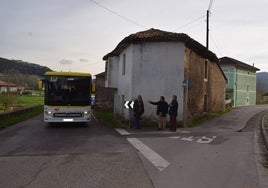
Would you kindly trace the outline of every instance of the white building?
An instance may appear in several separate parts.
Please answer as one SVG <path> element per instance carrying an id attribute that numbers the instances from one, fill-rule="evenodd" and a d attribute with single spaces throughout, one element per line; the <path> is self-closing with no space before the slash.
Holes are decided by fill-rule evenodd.
<path id="1" fill-rule="evenodd" d="M 0 82 L 0 93 L 3 92 L 7 92 L 8 91 L 13 92 L 17 92 L 18 90 L 18 86 L 15 84 L 7 82 L 1 81 Z"/>
<path id="2" fill-rule="evenodd" d="M 209 63 L 217 61 L 217 57 L 211 52 L 207 51 L 205 47 L 185 34 L 172 33 L 155 29 L 145 30 L 131 35 L 122 40 L 113 51 L 103 57 L 106 62 L 106 80 L 105 87 L 114 88 L 114 112 L 123 115 L 127 118 L 129 114 L 129 110 L 124 108 L 124 101 L 135 99 L 138 95 L 141 95 L 143 99 L 145 107 L 145 116 L 150 117 L 154 116 L 156 112 L 156 107 L 148 103 L 147 100 L 158 101 L 160 96 L 164 96 L 169 104 L 170 103 L 173 95 L 177 95 L 179 107 L 178 112 L 178 120 L 182 120 L 184 107 L 184 90 L 182 84 L 185 79 L 189 79 L 194 71 L 191 73 L 190 68 L 193 60 L 200 62 L 194 67 L 197 69 L 202 67 L 205 62 L 209 62 Z M 223 89 L 225 84 L 224 76 L 220 75 L 223 80 Z M 198 88 L 197 88 L 197 92 L 202 93 Z M 222 103 L 225 101 L 223 96 Z M 195 73 L 193 77 L 197 76 Z M 202 101 L 204 98 L 202 94 Z M 220 91 L 224 93 L 224 90 Z"/>

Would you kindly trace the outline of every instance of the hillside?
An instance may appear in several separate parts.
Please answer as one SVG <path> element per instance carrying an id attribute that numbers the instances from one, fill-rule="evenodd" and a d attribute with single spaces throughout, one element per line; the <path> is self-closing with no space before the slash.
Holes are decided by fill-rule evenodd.
<path id="1" fill-rule="evenodd" d="M 21 86 L 25 86 L 27 88 L 31 89 L 35 89 L 37 84 L 37 80 L 41 79 L 44 75 L 46 71 L 51 71 L 51 69 L 47 67 L 36 64 L 26 62 L 19 60 L 10 60 L 3 58 L 0 57 L 0 80 L 5 81 L 16 84 Z"/>
<path id="2" fill-rule="evenodd" d="M 42 77 L 46 71 L 48 71 L 52 70 L 47 67 L 36 64 L 26 62 L 19 60 L 11 60 L 5 59 L 0 57 L 0 73 L 6 74 L 12 70 L 14 70 L 17 72 L 22 74 L 35 75 Z"/>

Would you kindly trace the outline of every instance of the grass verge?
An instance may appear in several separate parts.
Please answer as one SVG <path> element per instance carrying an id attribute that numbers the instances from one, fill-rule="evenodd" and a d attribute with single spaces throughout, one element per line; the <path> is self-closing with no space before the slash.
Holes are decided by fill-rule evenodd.
<path id="1" fill-rule="evenodd" d="M 195 117 L 189 124 L 188 122 L 188 127 L 196 127 L 200 125 L 200 124 L 213 119 L 226 113 L 230 112 L 230 110 L 228 110 L 224 111 L 216 112 L 208 114 Z"/>
<path id="2" fill-rule="evenodd" d="M 26 110 L 18 111 L 18 113 L 9 113 L 8 115 L 4 116 L 1 117 L 0 125 L 0 129 L 2 129 L 17 123 L 23 121 L 40 114 L 43 113 L 43 105 L 39 105 L 41 106 L 35 106 L 37 107 L 30 108 Z"/>
<path id="3" fill-rule="evenodd" d="M 94 115 L 95 115 L 97 119 L 104 123 L 106 125 L 113 128 L 124 128 L 128 127 L 129 123 L 129 121 L 119 116 L 115 116 L 113 112 L 107 111 L 94 111 Z M 225 110 L 227 111 L 216 112 L 200 116 L 195 117 L 192 121 L 187 124 L 187 127 L 191 128 L 199 126 L 200 124 L 215 118 L 231 111 L 232 110 Z M 149 118 L 142 118 L 142 122 L 143 126 L 150 127 L 157 127 L 157 120 L 153 121 Z M 178 122 L 178 128 L 182 128 L 183 126 L 183 122 Z M 167 125 L 168 128 L 169 124 L 169 122 Z"/>
<path id="4" fill-rule="evenodd" d="M 17 98 L 15 102 L 12 106 L 12 109 L 17 108 L 27 107 L 31 106 L 42 105 L 44 104 L 44 97 L 42 96 L 35 96 L 27 95 L 23 95 L 21 96 L 17 96 Z M 11 110 L 5 110 L 4 106 L 0 103 L 0 113 L 11 112 L 13 111 Z"/>
<path id="5" fill-rule="evenodd" d="M 113 112 L 107 111 L 94 111 L 94 115 L 95 115 L 97 119 L 104 123 L 106 125 L 113 128 L 120 128 L 124 127 L 114 118 L 114 116 Z"/>

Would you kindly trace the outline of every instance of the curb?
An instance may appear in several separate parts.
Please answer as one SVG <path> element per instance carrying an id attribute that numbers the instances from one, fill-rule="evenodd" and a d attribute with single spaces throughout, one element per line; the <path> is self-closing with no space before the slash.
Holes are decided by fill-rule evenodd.
<path id="1" fill-rule="evenodd" d="M 264 114 L 266 115 L 263 115 L 262 119 L 261 130 L 264 140 L 266 148 L 267 151 L 268 149 L 268 114 Z"/>

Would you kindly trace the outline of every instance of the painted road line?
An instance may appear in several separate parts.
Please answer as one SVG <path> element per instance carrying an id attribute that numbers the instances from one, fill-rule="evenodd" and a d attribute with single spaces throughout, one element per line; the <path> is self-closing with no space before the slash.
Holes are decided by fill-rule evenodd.
<path id="1" fill-rule="evenodd" d="M 136 138 L 127 138 L 128 141 L 138 150 L 153 164 L 156 168 L 160 171 L 164 170 L 170 163 L 162 157 L 161 156 L 146 145 Z"/>
<path id="2" fill-rule="evenodd" d="M 123 129 L 115 129 L 119 134 L 124 136 L 129 135 L 130 135 L 130 133 Z"/>
<path id="3" fill-rule="evenodd" d="M 194 137 L 192 136 L 188 137 L 187 138 L 185 137 L 181 138 L 181 140 L 186 141 L 190 141 L 188 142 L 194 141 Z"/>
<path id="4" fill-rule="evenodd" d="M 181 137 L 179 136 L 172 136 L 167 138 L 175 139 L 179 139 Z"/>
<path id="5" fill-rule="evenodd" d="M 199 143 L 207 144 L 213 141 L 216 137 L 216 136 L 211 137 L 213 138 L 209 138 L 205 136 L 202 137 L 196 141 Z"/>

